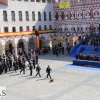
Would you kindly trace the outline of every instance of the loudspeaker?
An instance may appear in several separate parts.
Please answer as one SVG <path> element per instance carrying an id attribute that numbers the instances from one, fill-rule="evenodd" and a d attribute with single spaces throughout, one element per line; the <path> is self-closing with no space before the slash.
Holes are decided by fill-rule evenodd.
<path id="1" fill-rule="evenodd" d="M 39 36 L 39 34 L 37 30 L 35 32 L 36 37 L 37 36 Z"/>

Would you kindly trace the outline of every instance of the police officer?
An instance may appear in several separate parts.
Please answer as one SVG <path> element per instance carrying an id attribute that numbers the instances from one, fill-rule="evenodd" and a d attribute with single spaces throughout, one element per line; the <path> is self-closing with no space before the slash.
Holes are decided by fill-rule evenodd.
<path id="1" fill-rule="evenodd" d="M 6 62 L 10 72 L 11 68 L 10 70 L 9 58 L 7 57 L 6 57 Z"/>
<path id="2" fill-rule="evenodd" d="M 78 53 L 76 53 L 75 58 L 78 59 L 79 57 Z"/>
<path id="3" fill-rule="evenodd" d="M 50 71 L 52 71 L 49 65 L 48 66 L 46 70 L 47 74 L 47 79 L 49 75 L 50 79 L 51 78 Z"/>
<path id="4" fill-rule="evenodd" d="M 39 63 L 36 68 L 37 73 L 36 76 L 39 75 L 41 77 L 40 73 L 41 67 L 40 69 Z"/>
<path id="5" fill-rule="evenodd" d="M 35 56 L 34 54 L 32 58 L 33 60 L 33 66 L 35 70 Z"/>
<path id="6" fill-rule="evenodd" d="M 23 71 L 23 74 L 25 74 L 25 62 L 23 61 L 22 60 L 21 67 L 22 65 L 20 73 Z"/>
<path id="7" fill-rule="evenodd" d="M 38 54 L 36 52 L 36 64 L 38 64 Z"/>
<path id="8" fill-rule="evenodd" d="M 33 66 L 31 61 L 29 61 L 29 64 L 30 76 L 32 76 L 32 72 Z"/>
<path id="9" fill-rule="evenodd" d="M 9 56 L 9 60 L 10 68 L 12 68 L 12 58 L 13 57 Z"/>
<path id="10" fill-rule="evenodd" d="M 56 47 L 56 55 L 58 58 L 58 47 Z"/>
<path id="11" fill-rule="evenodd" d="M 2 62 L 0 60 L 0 73 L 1 75 L 3 70 L 2 66 Z"/>
<path id="12" fill-rule="evenodd" d="M 3 63 L 3 67 L 6 74 L 7 72 L 7 65 L 4 59 Z"/>
<path id="13" fill-rule="evenodd" d="M 19 68 L 20 70 L 22 66 L 20 57 L 19 56 L 18 61 Z"/>
<path id="14" fill-rule="evenodd" d="M 14 69 L 14 71 L 17 73 L 16 69 L 17 71 L 17 63 L 14 59 L 13 65 Z"/>
<path id="15" fill-rule="evenodd" d="M 62 46 L 61 50 L 62 48 L 62 54 L 64 54 L 64 46 Z"/>

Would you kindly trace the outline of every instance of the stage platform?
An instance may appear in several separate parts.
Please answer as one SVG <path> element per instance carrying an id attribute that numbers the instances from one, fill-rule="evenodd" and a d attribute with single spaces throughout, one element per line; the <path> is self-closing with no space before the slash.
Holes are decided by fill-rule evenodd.
<path id="1" fill-rule="evenodd" d="M 76 66 L 78 65 L 69 64 L 65 67 L 67 68 L 71 68 L 84 70 L 89 70 L 96 71 L 100 71 L 100 68 L 98 68 L 91 66 L 78 66 L 80 65 Z"/>
<path id="2" fill-rule="evenodd" d="M 95 61 L 83 60 L 73 60 L 73 65 L 86 66 L 91 66 L 96 68 L 100 68 L 100 62 L 99 61 Z"/>

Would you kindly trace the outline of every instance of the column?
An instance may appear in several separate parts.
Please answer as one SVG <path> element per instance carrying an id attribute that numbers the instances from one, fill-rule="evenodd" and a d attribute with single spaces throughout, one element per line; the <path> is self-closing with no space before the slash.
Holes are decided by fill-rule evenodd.
<path id="1" fill-rule="evenodd" d="M 5 45 L 1 46 L 3 47 L 2 51 L 3 50 L 2 52 L 5 56 Z"/>
<path id="2" fill-rule="evenodd" d="M 28 53 L 28 44 L 27 40 L 25 44 L 24 44 L 27 55 Z"/>
<path id="3" fill-rule="evenodd" d="M 14 49 L 15 57 L 18 57 L 18 55 L 17 52 L 18 54 L 17 47 L 17 46 L 15 46 Z"/>
<path id="4" fill-rule="evenodd" d="M 36 47 L 39 48 L 40 46 L 40 42 L 39 44 L 40 40 L 40 37 L 38 36 L 40 35 L 36 36 Z"/>

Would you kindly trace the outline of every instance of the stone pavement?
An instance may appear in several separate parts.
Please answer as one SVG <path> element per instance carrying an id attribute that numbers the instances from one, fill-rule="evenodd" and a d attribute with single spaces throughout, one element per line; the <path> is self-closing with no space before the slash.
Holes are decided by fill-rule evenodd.
<path id="1" fill-rule="evenodd" d="M 35 79 L 36 72 L 37 71 L 33 70 L 33 76 L 29 76 L 29 68 L 26 69 L 26 73 L 23 75 L 24 74 L 19 74 L 19 70 L 17 73 L 13 72 L 10 72 L 6 74 L 2 75 L 0 75 L 0 86 L 6 86 L 7 90 L 7 94 L 5 98 L 2 100 L 100 100 L 100 72 L 98 71 L 89 70 L 85 70 L 73 68 L 65 67 L 67 65 L 72 63 L 73 58 L 66 55 L 61 55 L 58 57 L 55 56 L 51 54 L 46 54 L 48 55 L 41 55 L 39 61 L 41 68 L 41 78 L 37 77 Z M 49 81 L 49 77 L 47 80 L 46 77 L 46 68 L 48 65 L 48 64 L 50 65 L 52 70 L 51 75 L 54 79 L 54 82 L 50 83 Z"/>

